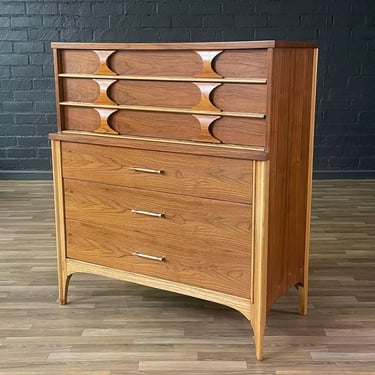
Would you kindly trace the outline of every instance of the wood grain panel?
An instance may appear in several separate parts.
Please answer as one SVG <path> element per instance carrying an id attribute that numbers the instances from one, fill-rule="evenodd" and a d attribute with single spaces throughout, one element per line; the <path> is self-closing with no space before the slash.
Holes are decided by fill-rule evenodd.
<path id="1" fill-rule="evenodd" d="M 227 50 L 218 55 L 213 64 L 215 71 L 221 76 L 229 78 L 267 78 L 267 49 L 255 49 L 253 50 Z"/>
<path id="2" fill-rule="evenodd" d="M 137 111 L 122 110 L 113 114 L 109 120 L 110 126 L 117 132 L 122 135 L 142 137 L 150 137 L 163 139 L 182 140 L 194 140 L 200 133 L 200 123 L 194 116 L 187 114 L 156 113 Z M 224 144 L 259 146 L 264 147 L 265 143 L 266 121 L 262 120 L 241 118 L 222 117 L 214 122 L 210 128 L 213 136 Z M 95 131 L 100 123 L 100 117 L 94 108 L 85 108 L 64 106 L 62 112 L 64 115 L 63 130 Z"/>
<path id="3" fill-rule="evenodd" d="M 82 79 L 69 78 L 61 79 L 63 91 L 63 96 L 61 101 L 91 102 L 94 102 L 98 98 L 100 90 L 99 91 L 99 86 L 94 80 Z"/>
<path id="4" fill-rule="evenodd" d="M 151 237 L 143 232 L 128 231 L 114 227 L 97 225 L 71 220 L 66 220 L 67 234 L 67 254 L 69 258 L 76 259 L 115 268 L 191 285 L 248 298 L 250 291 L 250 254 L 239 252 L 234 252 L 224 247 L 215 248 L 215 252 L 208 252 L 204 242 L 197 248 L 192 247 L 189 252 L 177 250 L 167 242 L 164 236 Z M 132 252 L 140 252 L 155 256 L 165 256 L 165 261 L 161 262 L 153 260 L 143 259 L 133 255 Z"/>
<path id="5" fill-rule="evenodd" d="M 191 140 L 195 139 L 200 133 L 200 126 L 199 122 L 194 116 L 186 114 L 155 113 L 123 110 L 118 112 L 111 117 L 110 121 L 113 128 L 120 134 L 136 136 L 154 137 L 170 139 Z M 232 144 L 258 146 L 264 146 L 265 142 L 265 120 L 224 117 L 215 121 L 211 127 L 211 131 L 214 137 L 226 144 Z"/>
<path id="6" fill-rule="evenodd" d="M 192 51 L 154 50 L 156 51 L 119 50 L 109 57 L 108 65 L 112 70 L 121 75 L 173 76 L 178 77 L 192 77 L 201 72 L 203 63 L 199 55 Z M 215 71 L 221 76 L 228 78 L 267 78 L 267 49 L 261 49 L 259 50 L 228 50 L 223 52 L 214 59 L 213 66 Z M 68 49 L 61 51 L 62 61 L 62 69 L 61 73 L 81 73 L 94 74 L 99 67 L 99 59 L 92 51 Z"/>
<path id="7" fill-rule="evenodd" d="M 63 117 L 62 130 L 70 130 L 95 131 L 100 124 L 100 117 L 97 111 L 93 108 L 87 108 L 73 107 L 64 106 L 62 109 Z"/>
<path id="8" fill-rule="evenodd" d="M 188 82 L 126 81 L 119 81 L 112 85 L 109 91 L 109 96 L 118 104 L 180 108 L 185 108 L 190 109 L 197 106 L 200 100 L 201 94 L 199 88 L 192 83 Z M 266 85 L 236 84 L 226 84 L 224 83 L 212 91 L 211 100 L 214 105 L 225 111 L 232 112 L 266 113 L 266 97 L 267 89 Z"/>
<path id="9" fill-rule="evenodd" d="M 109 64 L 110 68 L 119 74 L 128 75 L 168 76 L 193 76 L 201 71 L 202 67 L 201 57 L 192 51 L 170 51 L 166 50 L 152 51 L 122 50 L 118 50 L 110 59 Z"/>
<path id="10" fill-rule="evenodd" d="M 203 243 L 207 251 L 221 247 L 250 254 L 251 234 L 251 205 L 242 204 L 157 192 L 143 190 L 69 179 L 64 179 L 65 205 L 65 218 L 120 228 L 129 231 L 146 233 L 150 239 L 163 235 L 166 246 L 171 247 L 179 251 L 188 252 L 192 249 L 199 250 Z M 144 213 L 161 214 L 163 217 L 148 216 Z M 143 213 L 135 213 L 131 210 L 139 210 Z"/>
<path id="11" fill-rule="evenodd" d="M 189 114 L 177 114 L 158 112 L 157 113 L 151 112 L 121 110 L 112 116 L 111 121 L 111 126 L 120 134 L 145 137 L 153 137 L 170 139 L 191 140 L 200 133 L 200 125 L 198 120 Z"/>
<path id="12" fill-rule="evenodd" d="M 166 107 L 181 108 L 191 108 L 198 104 L 200 99 L 200 93 L 199 88 L 192 83 L 188 82 L 168 82 L 146 81 L 118 81 L 109 89 L 109 95 L 116 103 L 121 104 L 133 105 Z"/>
<path id="13" fill-rule="evenodd" d="M 266 107 L 267 86 L 262 84 L 222 84 L 213 91 L 212 96 L 212 103 L 221 109 L 222 111 L 235 112 L 266 113 L 267 108 Z"/>
<path id="14" fill-rule="evenodd" d="M 252 199 L 252 161 L 224 158 L 218 159 L 214 157 L 208 157 L 184 154 L 178 154 L 129 149 L 104 146 L 63 142 L 62 150 L 63 176 L 67 178 L 83 179 L 93 181 L 154 190 L 239 202 L 250 203 Z M 155 174 L 136 172 L 129 168 L 138 167 L 165 171 L 161 174 Z"/>
<path id="15" fill-rule="evenodd" d="M 264 148 L 265 143 L 266 121 L 264 120 L 233 118 L 223 118 L 216 120 L 211 127 L 211 132 L 214 137 L 220 140 L 224 144 L 246 145 L 253 146 L 263 146 Z"/>
<path id="16" fill-rule="evenodd" d="M 269 233 L 268 280 L 267 304 L 269 308 L 276 299 L 282 295 L 294 284 L 304 281 L 306 222 L 308 196 L 309 174 L 309 163 L 312 151 L 309 147 L 311 131 L 311 114 L 313 91 L 314 49 L 288 49 L 273 50 L 272 55 L 273 72 L 270 78 L 272 86 L 272 90 L 270 106 L 270 142 L 271 156 L 270 160 Z"/>
<path id="17" fill-rule="evenodd" d="M 99 59 L 93 51 L 85 50 L 66 49 L 61 51 L 61 73 L 81 73 L 92 74 L 97 71 L 100 65 Z"/>

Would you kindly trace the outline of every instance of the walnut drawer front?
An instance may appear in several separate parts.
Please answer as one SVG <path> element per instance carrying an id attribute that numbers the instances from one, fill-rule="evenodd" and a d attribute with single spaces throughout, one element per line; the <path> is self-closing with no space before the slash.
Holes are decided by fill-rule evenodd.
<path id="1" fill-rule="evenodd" d="M 62 163 L 63 177 L 139 188 L 229 201 L 247 203 L 252 203 L 252 161 L 235 159 L 150 151 L 96 145 L 62 142 Z"/>
<path id="2" fill-rule="evenodd" d="M 120 75 L 143 76 L 153 77 L 157 76 L 180 77 L 195 77 L 199 76 L 204 68 L 204 63 L 201 56 L 193 50 L 139 50 L 113 50 L 113 52 L 108 60 L 108 67 L 115 73 Z M 267 49 L 263 48 L 259 49 L 235 49 L 220 51 L 221 50 L 213 51 L 212 56 L 207 56 L 208 61 L 212 60 L 212 66 L 214 71 L 220 76 L 227 78 L 263 78 L 267 77 L 268 68 L 267 63 Z M 96 50 L 82 50 L 66 49 L 61 51 L 61 72 L 68 73 L 95 74 L 100 67 L 100 62 Z"/>
<path id="3" fill-rule="evenodd" d="M 242 145 L 260 147 L 264 147 L 266 143 L 266 129 L 267 127 L 265 119 L 222 116 L 218 114 L 196 116 L 184 113 L 174 113 L 141 111 L 125 110 L 125 109 L 112 114 L 108 121 L 112 129 L 121 135 L 154 138 L 158 138 L 187 141 L 200 141 L 201 129 L 200 121 L 208 121 L 210 124 L 210 142 L 235 145 Z M 98 113 L 94 108 L 76 107 L 64 106 L 62 110 L 64 121 L 64 130 L 77 131 L 86 131 L 95 133 L 100 123 Z"/>
<path id="4" fill-rule="evenodd" d="M 177 237 L 169 237 L 160 232 L 158 236 L 150 236 L 143 232 L 128 231 L 121 228 L 101 225 L 66 219 L 66 228 L 67 257 L 91 263 L 181 283 L 230 294 L 250 299 L 251 261 L 251 253 L 233 251 L 224 246 L 218 247 L 209 247 L 203 240 L 198 247 L 191 244 L 189 249 L 181 249 L 176 246 Z"/>
<path id="5" fill-rule="evenodd" d="M 157 81 L 131 81 L 119 80 L 110 86 L 107 93 L 108 97 L 114 102 L 120 105 L 151 106 L 157 107 L 172 108 L 191 109 L 199 105 L 201 98 L 201 91 L 198 83 L 191 82 Z M 212 105 L 218 108 L 210 108 L 214 110 L 219 109 L 223 111 L 244 113 L 251 112 L 266 113 L 267 84 L 225 83 L 214 83 L 206 84 L 211 89 L 210 98 Z M 101 92 L 99 86 L 93 79 L 65 78 L 63 82 L 62 100 L 69 102 L 86 102 L 91 103 L 95 102 Z"/>
<path id="6" fill-rule="evenodd" d="M 59 79 L 60 83 L 59 100 L 59 110 L 61 114 L 60 130 L 106 133 L 140 137 L 158 138 L 255 147 L 266 147 L 267 136 L 268 58 L 268 48 L 246 49 L 196 49 L 192 47 L 185 50 L 148 50 L 120 49 L 106 50 L 68 49 L 59 51 L 60 65 Z"/>
<path id="7" fill-rule="evenodd" d="M 199 252 L 202 246 L 206 247 L 221 248 L 249 253 L 251 242 L 251 223 L 252 209 L 251 205 L 201 198 L 149 191 L 75 180 L 64 179 L 65 200 L 65 218 L 120 228 L 127 231 L 142 232 L 152 244 L 153 238 L 164 236 L 164 245 L 180 251 L 188 252 L 193 247 Z"/>

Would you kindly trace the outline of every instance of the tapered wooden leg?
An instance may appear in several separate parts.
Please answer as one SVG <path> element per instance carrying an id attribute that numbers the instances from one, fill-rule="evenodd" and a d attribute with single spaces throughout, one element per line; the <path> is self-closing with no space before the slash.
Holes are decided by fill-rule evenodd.
<path id="1" fill-rule="evenodd" d="M 254 278 L 253 299 L 251 319 L 251 323 L 253 328 L 256 354 L 257 361 L 263 360 L 263 348 L 265 328 L 267 308 L 267 265 L 268 243 L 268 193 L 269 187 L 268 176 L 269 162 L 259 162 L 257 161 L 254 166 L 255 173 L 254 202 L 253 206 L 254 210 L 253 215 L 254 237 L 253 266 Z"/>
<path id="2" fill-rule="evenodd" d="M 258 361 L 262 361 L 263 359 L 264 336 L 265 332 L 265 323 L 266 319 L 265 320 L 265 314 L 264 317 L 259 317 L 259 321 L 256 317 L 256 321 L 252 323 L 254 335 L 256 358 Z"/>
<path id="3" fill-rule="evenodd" d="M 315 95 L 317 80 L 318 49 L 314 49 L 314 61 L 313 68 L 312 87 L 310 121 L 309 152 L 307 189 L 306 196 L 307 200 L 306 211 L 305 244 L 304 273 L 303 285 L 300 285 L 298 290 L 299 294 L 299 315 L 307 315 L 308 291 L 308 284 L 309 264 L 310 242 L 311 213 L 312 201 L 312 186 L 313 164 L 314 135 L 315 111 Z"/>
<path id="4" fill-rule="evenodd" d="M 61 305 L 65 305 L 67 302 L 67 298 L 69 283 L 72 275 L 68 275 L 64 274 L 61 278 L 59 274 L 59 301 Z"/>
<path id="5" fill-rule="evenodd" d="M 307 315 L 307 310 L 308 292 L 307 287 L 303 286 L 299 286 L 298 288 L 299 298 L 299 314 L 302 315 Z"/>

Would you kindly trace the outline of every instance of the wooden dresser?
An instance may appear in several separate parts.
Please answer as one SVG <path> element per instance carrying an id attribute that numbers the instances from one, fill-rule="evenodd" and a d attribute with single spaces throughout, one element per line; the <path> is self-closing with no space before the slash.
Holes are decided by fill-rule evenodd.
<path id="1" fill-rule="evenodd" d="M 295 284 L 299 291 L 299 312 L 306 315 L 307 295 L 313 135 L 317 50 L 313 43 L 266 41 L 246 42 L 143 44 L 53 43 L 57 102 L 58 132 L 49 136 L 52 140 L 60 302 L 66 304 L 69 279 L 74 272 L 97 274 L 221 303 L 240 311 L 251 323 L 254 333 L 257 360 L 262 359 L 266 314 L 274 302 Z"/>

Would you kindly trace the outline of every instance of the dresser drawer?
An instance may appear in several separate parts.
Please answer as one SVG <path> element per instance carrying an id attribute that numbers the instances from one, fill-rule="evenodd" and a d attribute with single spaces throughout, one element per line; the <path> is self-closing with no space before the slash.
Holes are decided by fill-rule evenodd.
<path id="1" fill-rule="evenodd" d="M 122 49 L 113 51 L 107 61 L 108 66 L 113 72 L 122 75 L 155 77 L 156 76 L 179 77 L 195 77 L 199 76 L 204 68 L 204 63 L 201 56 L 193 50 L 184 49 L 180 50 L 140 50 Z M 237 49 L 225 50 L 220 53 L 220 46 L 218 49 L 211 54 L 206 55 L 206 61 L 212 61 L 212 68 L 218 75 L 227 78 L 263 78 L 267 77 L 268 68 L 267 63 L 267 49 L 263 48 L 259 49 Z M 100 59 L 96 50 L 92 50 L 67 49 L 61 51 L 61 72 L 66 73 L 95 74 L 100 67 Z M 200 52 L 205 49 L 199 48 Z"/>
<path id="2" fill-rule="evenodd" d="M 120 110 L 111 115 L 108 121 L 112 129 L 121 135 L 141 137 L 187 141 L 200 141 L 201 127 L 199 119 L 203 120 L 207 118 L 215 120 L 210 125 L 209 129 L 211 134 L 214 138 L 210 137 L 209 142 L 221 142 L 222 144 L 239 145 L 262 147 L 266 145 L 266 119 L 223 116 L 203 116 L 197 117 L 191 114 L 183 113 L 152 112 L 144 111 Z M 93 108 L 89 108 L 71 107 L 67 106 L 62 109 L 64 121 L 64 130 L 83 131 L 95 132 L 99 125 L 99 117 L 97 111 Z"/>
<path id="3" fill-rule="evenodd" d="M 63 177 L 154 190 L 216 199 L 237 202 L 252 203 L 252 161 L 171 153 L 149 151 L 97 145 L 62 142 L 62 161 Z"/>
<path id="4" fill-rule="evenodd" d="M 177 238 L 169 238 L 162 234 L 151 238 L 143 232 L 126 231 L 120 228 L 100 225 L 72 220 L 66 220 L 66 232 L 67 254 L 68 258 L 74 259 L 145 275 L 156 277 L 167 280 L 217 291 L 250 299 L 251 261 L 251 253 L 239 252 L 222 247 L 213 248 L 207 247 L 205 243 L 201 242 L 200 246 L 190 246 L 189 250 L 179 249 L 174 243 Z M 144 255 L 155 259 L 143 258 Z"/>
<path id="5" fill-rule="evenodd" d="M 147 106 L 154 107 L 189 109 L 193 109 L 198 106 L 201 100 L 201 91 L 199 87 L 203 85 L 198 83 L 191 82 L 157 81 L 131 81 L 119 80 L 112 84 L 108 90 L 108 97 L 115 103 L 121 105 Z M 220 110 L 229 112 L 248 113 L 266 113 L 267 86 L 265 84 L 223 83 L 209 83 L 210 91 L 209 99 L 216 108 L 205 108 L 208 110 Z M 62 100 L 69 102 L 82 102 L 93 103 L 99 97 L 99 85 L 92 79 L 67 78 L 62 81 Z"/>
<path id="6" fill-rule="evenodd" d="M 198 251 L 202 246 L 229 250 L 233 250 L 249 253 L 251 242 L 251 225 L 252 209 L 251 205 L 201 198 L 129 188 L 120 187 L 105 184 L 66 179 L 64 183 L 65 203 L 65 218 L 120 228 L 127 231 L 142 233 L 151 243 L 155 237 L 165 236 L 165 246 L 172 247 L 184 252 L 193 247 Z"/>

